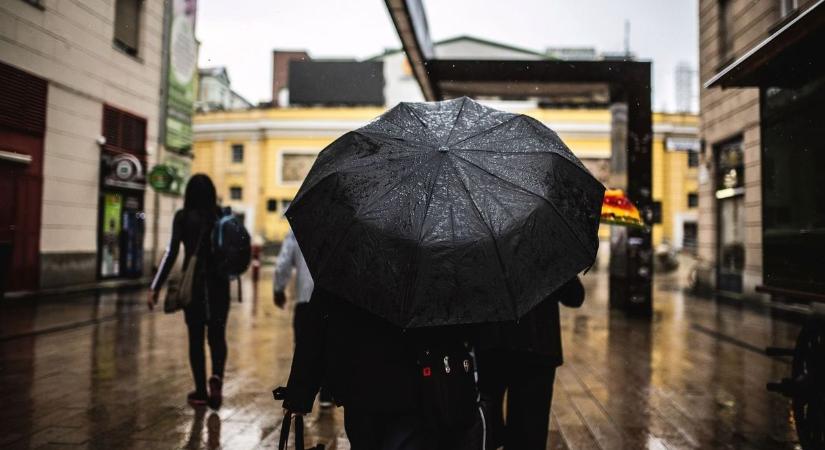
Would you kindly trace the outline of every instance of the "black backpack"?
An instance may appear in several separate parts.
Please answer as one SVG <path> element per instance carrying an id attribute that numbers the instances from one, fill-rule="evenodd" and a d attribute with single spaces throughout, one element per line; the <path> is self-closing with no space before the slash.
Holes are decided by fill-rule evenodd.
<path id="1" fill-rule="evenodd" d="M 219 272 L 231 277 L 238 277 L 246 271 L 251 261 L 251 237 L 239 217 L 233 214 L 230 208 L 223 208 L 220 215 L 215 224 L 213 232 L 213 251 Z"/>

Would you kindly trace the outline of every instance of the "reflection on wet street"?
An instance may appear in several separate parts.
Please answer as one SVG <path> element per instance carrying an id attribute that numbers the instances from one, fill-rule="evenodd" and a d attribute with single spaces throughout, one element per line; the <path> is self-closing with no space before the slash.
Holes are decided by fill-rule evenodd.
<path id="1" fill-rule="evenodd" d="M 233 302 L 228 329 L 229 353 L 226 376 L 224 407 L 217 411 L 189 409 L 184 399 L 192 384 L 187 360 L 186 337 L 182 316 L 145 312 L 142 291 L 48 300 L 4 302 L 0 308 L 0 448 L 276 448 L 282 410 L 271 398 L 271 389 L 287 380 L 292 348 L 291 315 L 272 306 L 270 274 L 265 272 L 254 299 L 251 285 L 247 285 L 244 303 Z M 768 345 L 792 345 L 799 326 L 752 311 L 687 296 L 677 288 L 677 280 L 659 277 L 655 289 L 655 316 L 652 322 L 629 319 L 607 309 L 607 280 L 604 273 L 589 273 L 584 279 L 589 298 L 580 310 L 562 310 L 566 364 L 558 372 L 548 448 L 573 449 L 651 448 L 778 449 L 795 447 L 792 419 L 787 399 L 765 391 L 765 383 L 788 375 L 789 363 L 762 355 L 758 350 Z M 332 449 L 348 449 L 340 410 L 316 412 L 308 419 L 308 443 L 322 442 Z"/>

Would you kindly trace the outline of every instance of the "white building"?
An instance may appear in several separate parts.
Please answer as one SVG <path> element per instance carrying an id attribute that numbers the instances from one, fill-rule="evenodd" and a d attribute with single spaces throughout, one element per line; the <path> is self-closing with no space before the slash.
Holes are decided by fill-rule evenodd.
<path id="1" fill-rule="evenodd" d="M 514 60 L 531 60 L 548 59 L 544 54 L 537 52 L 470 36 L 460 36 L 453 38 L 433 43 L 436 59 L 491 59 Z M 385 101 L 387 106 L 392 106 L 402 101 L 424 101 L 420 88 L 413 74 L 405 53 L 400 49 L 393 49 L 369 59 L 384 62 L 385 91 Z"/>
<path id="2" fill-rule="evenodd" d="M 153 242 L 152 226 L 154 193 L 146 188 L 145 175 L 147 164 L 156 162 L 160 103 L 164 0 L 9 0 L 0 2 L 0 177 L 0 209 L 11 214 L 0 214 L 0 248 L 12 248 L 12 256 L 1 262 L 3 275 L 12 274 L 6 282 L 6 290 L 24 290 L 92 282 L 105 278 L 140 277 L 149 269 L 149 250 Z M 171 222 L 172 201 L 163 200 L 160 232 L 166 234 Z"/>
<path id="3" fill-rule="evenodd" d="M 225 110 L 246 109 L 255 106 L 239 94 L 231 89 L 231 84 L 226 67 L 220 66 L 221 67 L 205 68 L 199 69 L 199 78 L 197 100 L 195 105 L 197 111 L 205 112 L 217 110 Z"/>

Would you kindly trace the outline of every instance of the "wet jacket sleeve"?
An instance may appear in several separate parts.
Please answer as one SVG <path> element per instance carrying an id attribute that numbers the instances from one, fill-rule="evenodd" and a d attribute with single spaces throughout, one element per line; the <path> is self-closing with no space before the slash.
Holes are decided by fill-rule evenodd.
<path id="1" fill-rule="evenodd" d="M 306 413 L 310 412 L 316 395 L 320 389 L 321 381 L 324 375 L 327 327 L 327 317 L 325 305 L 323 300 L 316 291 L 309 302 L 305 326 L 299 327 L 296 331 L 301 334 L 295 336 L 296 344 L 283 407 L 293 412 Z"/>
<path id="2" fill-rule="evenodd" d="M 297 241 L 291 231 L 290 231 L 285 238 L 276 261 L 274 287 L 274 292 L 284 291 L 292 275 L 293 270 L 296 265 L 295 261 L 297 245 Z"/>
<path id="3" fill-rule="evenodd" d="M 183 228 L 183 212 L 180 210 L 176 212 L 173 220 L 172 233 L 169 245 L 166 250 L 160 264 L 157 272 L 151 284 L 151 289 L 156 292 L 161 288 L 168 277 L 171 270 L 174 265 L 179 252 Z"/>
<path id="4" fill-rule="evenodd" d="M 578 276 L 576 276 L 554 292 L 554 293 L 550 295 L 565 306 L 573 308 L 578 308 L 583 304 L 585 293 L 584 288 Z"/>

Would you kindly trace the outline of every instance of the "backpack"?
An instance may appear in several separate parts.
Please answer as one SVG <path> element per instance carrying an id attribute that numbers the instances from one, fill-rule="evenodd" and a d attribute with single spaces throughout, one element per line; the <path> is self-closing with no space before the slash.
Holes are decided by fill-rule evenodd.
<path id="1" fill-rule="evenodd" d="M 243 274 L 249 266 L 251 261 L 251 237 L 239 217 L 233 214 L 229 207 L 222 209 L 220 215 L 215 224 L 213 232 L 213 251 L 219 272 L 236 278 Z"/>
<path id="2" fill-rule="evenodd" d="M 439 448 L 451 448 L 463 450 L 485 450 L 489 447 L 488 442 L 492 432 L 487 423 L 488 409 L 487 403 L 478 390 L 474 349 L 467 343 L 448 340 L 417 347 L 417 364 L 420 371 L 420 400 L 423 414 L 429 418 L 435 426 Z"/>

